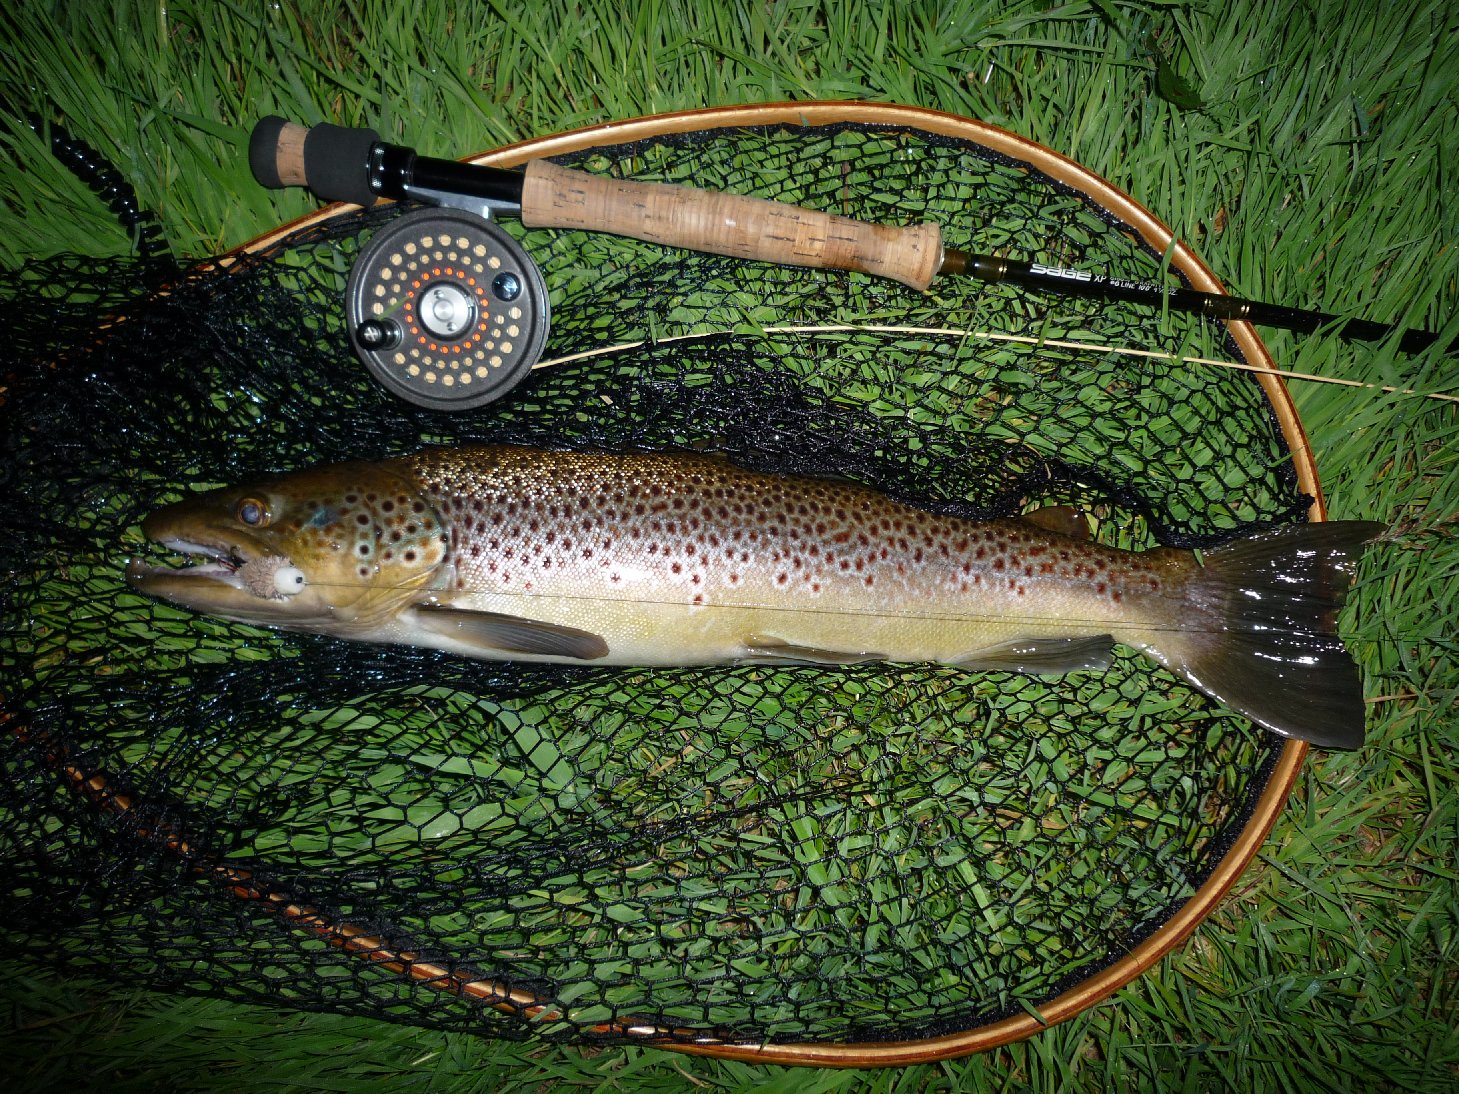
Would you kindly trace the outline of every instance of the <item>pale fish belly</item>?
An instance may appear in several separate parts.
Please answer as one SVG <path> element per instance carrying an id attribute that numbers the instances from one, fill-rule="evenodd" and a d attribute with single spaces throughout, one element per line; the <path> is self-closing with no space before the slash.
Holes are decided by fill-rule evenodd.
<path id="1" fill-rule="evenodd" d="M 440 605 L 532 619 L 600 634 L 609 652 L 595 664 L 676 666 L 744 661 L 931 661 L 972 665 L 985 650 L 1011 640 L 1106 635 L 1144 649 L 1151 633 L 1179 619 L 1182 573 L 1174 552 L 1128 553 L 1085 543 L 1014 520 L 975 522 L 933 515 L 850 483 L 757 474 L 708 457 L 647 455 L 620 456 L 497 449 L 466 453 L 426 452 L 408 463 L 449 532 L 448 563 L 434 595 Z"/>

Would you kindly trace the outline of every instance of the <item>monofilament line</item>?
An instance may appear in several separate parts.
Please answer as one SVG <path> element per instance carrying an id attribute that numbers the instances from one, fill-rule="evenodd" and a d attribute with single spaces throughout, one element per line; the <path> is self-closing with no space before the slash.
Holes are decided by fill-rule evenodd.
<path id="1" fill-rule="evenodd" d="M 835 324 L 798 326 L 766 326 L 759 331 L 766 335 L 845 333 L 878 333 L 974 339 L 1088 352 L 1111 353 L 1181 364 L 1201 365 L 1276 376 L 1282 378 L 1381 391 L 1385 393 L 1420 397 L 1459 404 L 1459 395 L 1416 390 L 1222 359 L 1183 355 L 1160 351 L 1059 339 L 952 328 L 867 324 Z M 648 346 L 700 340 L 736 333 L 727 329 L 678 335 L 620 343 L 539 361 L 533 369 L 562 365 Z"/>

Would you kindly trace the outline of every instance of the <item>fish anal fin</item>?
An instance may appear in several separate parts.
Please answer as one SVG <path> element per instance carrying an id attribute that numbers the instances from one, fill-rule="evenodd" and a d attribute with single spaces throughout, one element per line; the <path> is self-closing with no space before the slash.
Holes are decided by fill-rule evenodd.
<path id="1" fill-rule="evenodd" d="M 435 634 L 461 644 L 481 649 L 484 654 L 495 656 L 518 654 L 563 657 L 586 661 L 598 660 L 608 655 L 609 648 L 604 638 L 594 633 L 566 626 L 506 614 L 438 606 L 423 605 L 416 608 L 416 617 L 421 626 Z"/>
<path id="2" fill-rule="evenodd" d="M 1105 670 L 1111 666 L 1113 655 L 1113 637 L 1107 635 L 1068 637 L 1033 637 L 1017 639 L 976 651 L 956 661 L 959 667 L 982 671 L 1013 671 L 1032 674 L 1058 674 L 1081 670 Z"/>
<path id="3" fill-rule="evenodd" d="M 794 644 L 773 636 L 751 635 L 745 639 L 745 648 L 740 660 L 745 663 L 778 664 L 848 665 L 868 661 L 886 660 L 882 654 L 871 652 L 857 652 L 835 651 Z"/>
<path id="4" fill-rule="evenodd" d="M 1044 530 L 1087 542 L 1093 539 L 1093 529 L 1088 514 L 1076 507 L 1065 505 L 1047 505 L 1023 514 L 1018 518 Z"/>

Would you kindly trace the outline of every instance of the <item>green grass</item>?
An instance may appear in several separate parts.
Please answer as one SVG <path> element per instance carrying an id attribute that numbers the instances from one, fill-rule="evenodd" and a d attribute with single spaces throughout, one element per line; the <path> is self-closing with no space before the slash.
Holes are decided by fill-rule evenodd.
<path id="1" fill-rule="evenodd" d="M 587 0 L 526 18 L 524 5 L 410 4 L 227 4 L 111 5 L 26 3 L 0 58 L 4 101 L 58 115 L 119 166 L 182 255 L 202 256 L 239 243 L 311 207 L 305 194 L 266 194 L 249 179 L 240 146 L 261 114 L 366 125 L 432 154 L 457 155 L 543 133 L 656 111 L 787 98 L 862 98 L 937 107 L 1007 126 L 1078 160 L 1137 197 L 1192 243 L 1233 292 L 1456 331 L 1459 139 L 1459 16 L 1450 3 L 1150 3 L 872 4 L 667 2 L 629 5 Z M 126 1089 L 274 1086 L 298 1089 L 690 1089 L 1439 1089 L 1459 1083 L 1459 806 L 1454 795 L 1459 656 L 1451 605 L 1458 603 L 1459 412 L 1433 401 L 1305 383 L 1293 386 L 1335 516 L 1388 521 L 1402 529 L 1396 545 L 1371 557 L 1348 620 L 1373 702 L 1370 745 L 1360 754 L 1317 756 L 1258 862 L 1185 947 L 1111 1000 L 1031 1041 L 960 1062 L 887 1073 L 792 1073 L 628 1049 L 591 1050 L 515 1045 L 373 1022 L 144 993 L 14 966 L 3 990 L 13 1018 L 1 1069 L 19 1089 L 84 1084 Z M 0 169 L 0 262 L 59 253 L 126 254 L 130 243 L 85 189 L 57 168 L 26 129 L 3 130 L 9 163 Z M 1454 390 L 1454 362 L 1277 334 L 1268 340 L 1282 367 L 1422 390 Z"/>

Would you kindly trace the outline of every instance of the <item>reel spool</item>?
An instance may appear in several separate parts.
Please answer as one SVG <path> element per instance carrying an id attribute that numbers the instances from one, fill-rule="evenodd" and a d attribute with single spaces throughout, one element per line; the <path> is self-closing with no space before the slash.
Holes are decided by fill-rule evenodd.
<path id="1" fill-rule="evenodd" d="M 452 411 L 471 409 L 503 396 L 528 373 L 541 353 L 549 325 L 549 299 L 539 268 L 517 241 L 492 222 L 460 210 L 432 208 L 409 212 L 376 234 L 357 259 L 349 275 L 346 291 L 347 326 L 355 353 L 377 380 L 395 395 L 425 408 Z"/>

